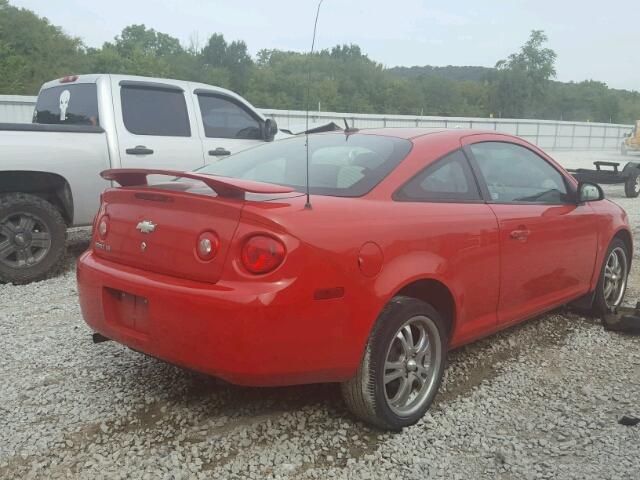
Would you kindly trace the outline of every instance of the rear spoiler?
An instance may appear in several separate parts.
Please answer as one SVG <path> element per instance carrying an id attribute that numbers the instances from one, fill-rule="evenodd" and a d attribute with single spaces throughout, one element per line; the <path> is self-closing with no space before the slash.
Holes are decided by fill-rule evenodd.
<path id="1" fill-rule="evenodd" d="M 110 169 L 101 172 L 101 176 L 105 179 L 114 181 L 123 187 L 140 186 L 148 186 L 147 175 L 160 175 L 178 178 L 186 178 L 196 180 L 202 182 L 211 188 L 219 195 L 223 197 L 240 198 L 244 199 L 245 193 L 269 194 L 288 193 L 296 191 L 293 188 L 284 186 L 227 177 L 209 175 L 192 172 L 186 172 L 170 170 L 154 169 Z"/>

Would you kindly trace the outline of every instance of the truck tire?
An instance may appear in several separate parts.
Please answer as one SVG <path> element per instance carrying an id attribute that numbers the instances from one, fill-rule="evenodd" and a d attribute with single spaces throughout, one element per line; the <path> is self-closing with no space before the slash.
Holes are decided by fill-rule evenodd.
<path id="1" fill-rule="evenodd" d="M 640 194 L 640 171 L 634 168 L 634 170 L 625 182 L 625 195 L 629 198 L 637 198 Z"/>
<path id="2" fill-rule="evenodd" d="M 66 224 L 59 210 L 43 199 L 34 195 L 19 193 L 0 195 L 0 281 L 18 284 L 28 283 L 43 279 L 50 272 L 56 269 L 62 258 L 65 250 L 66 234 Z"/>

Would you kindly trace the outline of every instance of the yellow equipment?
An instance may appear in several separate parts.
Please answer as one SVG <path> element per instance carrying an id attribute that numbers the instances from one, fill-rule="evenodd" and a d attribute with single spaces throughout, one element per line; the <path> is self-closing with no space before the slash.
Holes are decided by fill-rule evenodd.
<path id="1" fill-rule="evenodd" d="M 638 120 L 632 132 L 627 136 L 624 139 L 621 146 L 621 151 L 622 155 L 626 155 L 630 151 L 640 151 L 640 120 Z"/>

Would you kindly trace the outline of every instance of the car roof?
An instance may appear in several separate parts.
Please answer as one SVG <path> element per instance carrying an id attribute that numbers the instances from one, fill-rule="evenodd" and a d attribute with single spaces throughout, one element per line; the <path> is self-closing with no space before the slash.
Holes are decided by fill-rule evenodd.
<path id="1" fill-rule="evenodd" d="M 394 137 L 408 140 L 412 140 L 426 136 L 432 137 L 433 139 L 445 137 L 450 138 L 462 138 L 471 135 L 476 135 L 489 134 L 510 136 L 510 135 L 490 130 L 464 129 L 451 128 L 447 129 L 438 128 L 418 127 L 407 128 L 405 127 L 386 127 L 380 128 L 359 129 L 357 133 L 375 135 Z"/>

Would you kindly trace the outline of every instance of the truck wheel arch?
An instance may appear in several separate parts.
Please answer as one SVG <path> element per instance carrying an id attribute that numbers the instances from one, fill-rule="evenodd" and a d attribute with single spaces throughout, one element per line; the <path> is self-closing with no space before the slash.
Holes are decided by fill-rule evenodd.
<path id="1" fill-rule="evenodd" d="M 0 171 L 0 194 L 9 193 L 26 193 L 38 196 L 52 204 L 59 209 L 68 227 L 73 224 L 74 210 L 73 195 L 68 181 L 60 175 L 51 172 L 33 171 Z"/>

